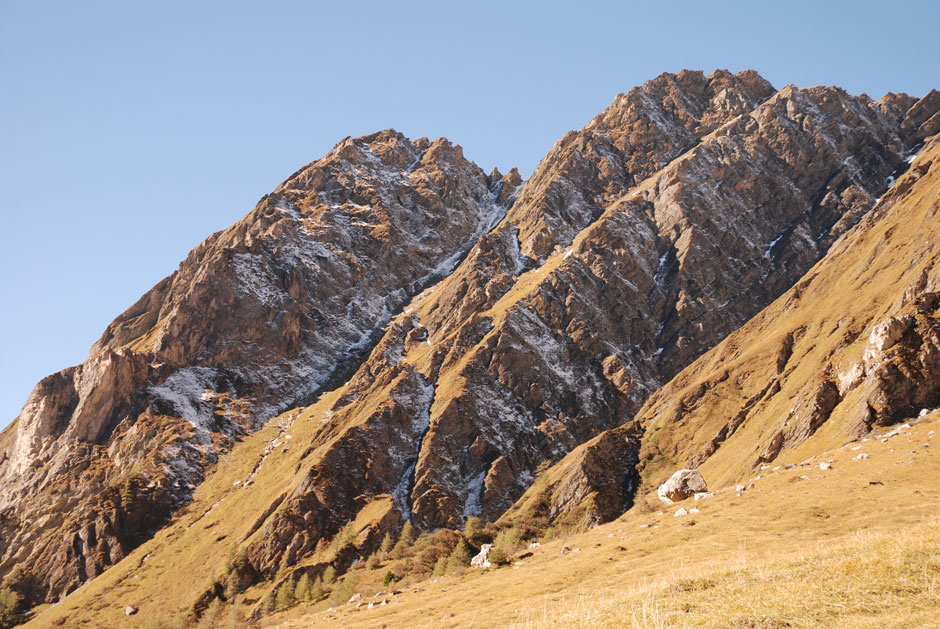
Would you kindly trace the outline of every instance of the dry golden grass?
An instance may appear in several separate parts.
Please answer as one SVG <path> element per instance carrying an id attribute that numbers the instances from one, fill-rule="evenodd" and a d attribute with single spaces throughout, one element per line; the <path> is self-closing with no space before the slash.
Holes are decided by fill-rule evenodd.
<path id="1" fill-rule="evenodd" d="M 328 603 L 294 608 L 265 620 L 264 627 L 602 627 L 935 627 L 940 616 L 940 525 L 935 508 L 940 502 L 940 457 L 931 452 L 940 414 L 936 412 L 884 443 L 877 438 L 846 444 L 800 467 L 763 471 L 754 488 L 738 496 L 734 487 L 720 488 L 714 498 L 664 507 L 657 513 L 634 509 L 616 522 L 539 546 L 531 556 L 511 567 L 413 584 L 383 607 L 344 605 L 329 611 Z M 375 581 L 380 571 L 360 571 L 363 594 L 379 591 Z M 671 514 L 679 507 L 699 508 L 701 512 L 676 518 Z M 820 470 L 818 462 L 832 460 L 832 470 Z M 562 554 L 563 545 L 581 550 Z M 866 460 L 854 460 L 859 453 L 869 454 Z"/>

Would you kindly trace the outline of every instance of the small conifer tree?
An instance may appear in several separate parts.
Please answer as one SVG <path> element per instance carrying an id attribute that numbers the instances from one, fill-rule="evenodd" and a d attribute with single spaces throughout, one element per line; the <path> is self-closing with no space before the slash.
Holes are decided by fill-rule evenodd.
<path id="1" fill-rule="evenodd" d="M 415 536 L 414 529 L 410 521 L 406 521 L 399 536 L 398 540 L 392 550 L 392 555 L 396 557 L 401 557 L 413 544 L 415 540 Z"/>
<path id="2" fill-rule="evenodd" d="M 311 602 L 316 602 L 323 598 L 327 594 L 327 590 L 324 585 L 323 580 L 318 576 L 314 581 L 310 589 L 308 601 Z"/>
<path id="3" fill-rule="evenodd" d="M 292 605 L 295 601 L 295 591 L 296 585 L 292 577 L 291 579 L 283 583 L 279 589 L 278 589 L 275 601 L 275 608 L 278 610 L 282 610 Z"/>
<path id="4" fill-rule="evenodd" d="M 447 565 L 446 569 L 448 573 L 454 572 L 468 566 L 472 558 L 472 549 L 464 538 L 461 538 L 455 546 L 447 560 Z"/>
<path id="5" fill-rule="evenodd" d="M 297 583 L 295 591 L 295 599 L 299 601 L 310 602 L 311 586 L 311 582 L 309 577 L 305 572 Z"/>

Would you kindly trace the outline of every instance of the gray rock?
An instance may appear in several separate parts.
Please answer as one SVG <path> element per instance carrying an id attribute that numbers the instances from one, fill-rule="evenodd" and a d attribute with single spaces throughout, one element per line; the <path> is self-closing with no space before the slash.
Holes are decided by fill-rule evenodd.
<path id="1" fill-rule="evenodd" d="M 698 470 L 688 469 L 683 469 L 676 472 L 664 483 L 658 488 L 658 495 L 659 499 L 668 504 L 685 499 L 695 494 L 707 491 L 707 486 L 703 478 Z"/>
<path id="2" fill-rule="evenodd" d="M 138 611 L 138 609 L 132 606 L 129 605 L 124 608 L 124 613 L 126 616 L 130 616 L 135 615 Z"/>

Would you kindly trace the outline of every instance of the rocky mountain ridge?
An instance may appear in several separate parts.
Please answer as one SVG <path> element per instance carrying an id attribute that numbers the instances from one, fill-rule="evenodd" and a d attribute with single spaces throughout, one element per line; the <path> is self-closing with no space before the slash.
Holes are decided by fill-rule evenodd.
<path id="1" fill-rule="evenodd" d="M 197 247 L 182 266 L 109 326 L 86 363 L 41 381 L 15 424 L 0 436 L 4 462 L 0 464 L 0 571 L 27 574 L 18 585 L 34 600 L 55 600 L 118 560 L 162 525 L 233 442 L 275 416 L 332 389 L 330 407 L 315 417 L 291 411 L 280 415 L 285 434 L 295 422 L 316 422 L 285 494 L 271 497 L 243 542 L 255 578 L 270 577 L 284 565 L 297 564 L 367 510 L 380 504 L 387 527 L 407 517 L 424 529 L 459 526 L 470 515 L 496 520 L 532 485 L 539 467 L 562 460 L 582 444 L 607 443 L 582 469 L 624 470 L 605 482 L 614 489 L 590 515 L 601 520 L 628 506 L 641 479 L 634 470 L 648 448 L 641 425 L 627 422 L 659 387 L 792 286 L 869 210 L 905 169 L 912 150 L 938 129 L 940 98 L 888 95 L 876 102 L 832 87 L 775 90 L 755 72 L 664 75 L 622 96 L 581 130 L 562 137 L 524 184 L 516 171 L 486 175 L 447 141 L 409 140 L 393 131 L 342 141 L 329 155 L 295 173 L 240 222 Z M 581 505 L 596 486 L 592 479 L 571 485 L 551 516 Z M 360 551 L 381 540 L 372 535 Z"/>

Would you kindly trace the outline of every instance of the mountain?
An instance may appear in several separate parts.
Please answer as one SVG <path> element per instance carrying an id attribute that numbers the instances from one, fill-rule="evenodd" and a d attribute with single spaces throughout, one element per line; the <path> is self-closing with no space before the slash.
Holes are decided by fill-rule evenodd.
<path id="1" fill-rule="evenodd" d="M 187 502 L 206 472 L 235 441 L 281 411 L 306 403 L 344 374 L 404 303 L 450 270 L 471 245 L 506 213 L 496 197 L 512 183 L 491 180 L 448 141 L 408 140 L 396 132 L 390 131 L 341 141 L 327 156 L 300 169 L 266 197 L 241 221 L 201 243 L 180 266 L 107 327 L 84 363 L 47 377 L 38 384 L 17 420 L 3 432 L 0 471 L 0 571 L 24 565 L 34 577 L 29 589 L 38 599 L 56 600 L 119 559 L 164 523 L 174 509 Z"/>
<path id="2" fill-rule="evenodd" d="M 664 74 L 618 98 L 584 127 L 560 139 L 524 183 L 516 170 L 487 175 L 447 141 L 408 140 L 393 130 L 341 142 L 328 155 L 293 174 L 241 221 L 201 243 L 173 274 L 112 323 L 83 363 L 40 381 L 17 420 L 0 437 L 0 569 L 10 587 L 31 602 L 59 600 L 91 580 L 77 600 L 113 600 L 119 594 L 173 602 L 175 613 L 198 617 L 229 588 L 272 592 L 288 579 L 346 570 L 409 520 L 420 531 L 457 529 L 473 516 L 487 521 L 595 524 L 618 517 L 680 466 L 691 465 L 722 484 L 743 478 L 761 466 L 819 450 L 932 404 L 932 306 L 931 243 L 909 252 L 936 204 L 931 137 L 940 131 L 940 92 L 919 99 L 891 93 L 876 101 L 832 87 L 775 89 L 754 71 Z M 198 550 L 202 560 L 183 576 L 178 561 Z M 887 302 L 851 309 L 877 291 Z M 256 598 L 249 614 L 259 619 L 265 605 Z M 865 335 L 876 311 L 880 332 Z M 126 579 L 132 577 L 150 585 L 136 591 Z"/>
<path id="3" fill-rule="evenodd" d="M 940 344 L 936 320 L 940 299 L 940 223 L 940 139 L 936 135 L 911 159 L 911 166 L 852 231 L 846 233 L 796 285 L 649 397 L 633 419 L 574 450 L 555 467 L 506 514 L 509 519 L 576 512 L 605 521 L 619 516 L 637 496 L 647 509 L 659 503 L 655 490 L 674 470 L 690 466 L 721 487 L 771 468 L 790 466 L 940 405 Z M 637 492 L 624 493 L 621 480 L 636 475 Z"/>

